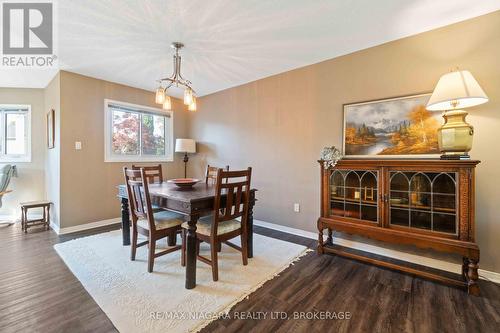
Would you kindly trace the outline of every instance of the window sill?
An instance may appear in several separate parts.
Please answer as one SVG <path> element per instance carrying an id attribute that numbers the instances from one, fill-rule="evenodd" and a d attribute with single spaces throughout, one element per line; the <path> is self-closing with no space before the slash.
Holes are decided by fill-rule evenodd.
<path id="1" fill-rule="evenodd" d="M 0 163 L 4 164 L 5 163 L 31 163 L 31 157 L 24 157 L 18 158 L 6 157 L 4 158 L 0 158 Z"/>
<path id="2" fill-rule="evenodd" d="M 159 162 L 161 163 L 164 162 L 172 162 L 174 161 L 173 157 L 163 157 L 141 158 L 133 157 L 129 158 L 119 157 L 106 157 L 104 160 L 105 163 L 129 163 L 131 162 L 138 163 Z"/>

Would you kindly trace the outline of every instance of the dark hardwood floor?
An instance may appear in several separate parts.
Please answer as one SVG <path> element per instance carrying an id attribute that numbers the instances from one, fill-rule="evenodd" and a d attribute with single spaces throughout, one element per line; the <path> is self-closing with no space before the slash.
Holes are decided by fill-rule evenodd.
<path id="1" fill-rule="evenodd" d="M 9 227 L 0 227 L 0 332 L 117 332 L 112 323 L 62 261 L 53 248 L 54 244 L 90 233 L 60 237 L 53 231 L 41 231 L 35 228 L 29 229 L 28 235 L 21 232 L 21 226 L 17 224 Z"/>
<path id="2" fill-rule="evenodd" d="M 480 297 L 468 296 L 464 291 L 388 270 L 335 256 L 310 253 L 233 308 L 230 313 L 230 319 L 220 319 L 210 324 L 203 332 L 411 332 L 500 332 L 500 286 L 486 281 L 479 281 L 483 292 Z M 18 225 L 0 228 L 0 332 L 116 332 L 114 326 L 58 256 L 52 246 L 56 243 L 117 228 L 105 228 L 59 237 L 52 231 L 47 232 L 32 230 L 25 236 Z M 256 233 L 313 247 L 316 241 L 263 228 L 256 227 Z M 332 317 L 336 313 L 349 312 L 351 318 L 347 320 L 292 319 L 300 312 Z M 252 314 L 256 317 L 259 312 L 267 312 L 267 320 L 246 320 L 234 318 Z M 285 312 L 288 319 L 270 319 L 271 312 L 283 316 Z"/>

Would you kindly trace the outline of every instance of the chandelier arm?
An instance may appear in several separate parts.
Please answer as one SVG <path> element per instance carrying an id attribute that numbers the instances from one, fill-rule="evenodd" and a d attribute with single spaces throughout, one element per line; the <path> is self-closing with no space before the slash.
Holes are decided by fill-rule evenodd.
<path id="1" fill-rule="evenodd" d="M 183 47 L 183 43 L 175 42 L 171 45 L 175 49 L 175 53 L 173 56 L 173 72 L 171 76 L 167 78 L 159 79 L 160 85 L 166 82 L 168 82 L 164 89 L 166 90 L 171 87 L 175 85 L 177 87 L 182 86 L 190 90 L 193 94 L 197 94 L 191 86 L 192 82 L 184 78 L 181 73 L 181 57 L 179 54 L 179 49 Z"/>
<path id="2" fill-rule="evenodd" d="M 186 81 L 183 77 L 181 73 L 181 57 L 179 56 L 178 66 L 177 71 L 179 79 L 183 81 Z"/>
<path id="3" fill-rule="evenodd" d="M 194 94 L 195 90 L 192 88 L 190 84 L 184 81 L 177 80 L 170 78 L 164 78 L 166 79 L 162 79 L 162 81 L 166 81 L 170 82 L 168 86 L 164 89 L 167 89 L 173 85 L 175 84 L 177 85 L 181 85 L 192 90 Z"/>
<path id="4" fill-rule="evenodd" d="M 177 55 L 174 55 L 173 58 L 173 72 L 171 76 L 170 77 L 170 78 L 175 79 L 176 79 L 177 75 Z"/>
<path id="5" fill-rule="evenodd" d="M 177 81 L 174 79 L 170 78 L 167 78 L 163 79 L 163 81 L 167 81 L 170 82 L 170 85 L 175 84 Z"/>
<path id="6" fill-rule="evenodd" d="M 177 76 L 179 80 L 179 81 L 183 80 L 181 73 L 181 58 L 182 60 L 181 56 L 178 56 L 177 66 L 176 71 Z"/>

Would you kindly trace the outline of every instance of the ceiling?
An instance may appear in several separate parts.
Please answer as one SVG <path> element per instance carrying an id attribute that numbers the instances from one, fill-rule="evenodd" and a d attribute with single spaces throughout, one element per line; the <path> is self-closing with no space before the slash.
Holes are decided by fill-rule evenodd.
<path id="1" fill-rule="evenodd" d="M 186 46 L 182 51 L 182 72 L 184 77 L 192 81 L 196 92 L 201 96 L 275 74 L 349 53 L 495 11 L 500 9 L 500 0 L 471 1 L 467 0 L 343 0 L 267 0 L 134 0 L 74 0 L 57 2 L 56 32 L 58 39 L 56 52 L 61 69 L 153 91 L 158 78 L 169 76 L 172 71 L 172 41 L 182 41 Z M 45 87 L 57 71 L 53 70 L 0 70 L 0 87 Z M 172 91 L 173 96 L 179 96 L 180 91 Z"/>

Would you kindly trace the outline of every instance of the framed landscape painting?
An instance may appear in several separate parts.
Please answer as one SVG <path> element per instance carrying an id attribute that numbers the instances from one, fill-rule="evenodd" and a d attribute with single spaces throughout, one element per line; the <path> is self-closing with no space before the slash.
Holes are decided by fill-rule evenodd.
<path id="1" fill-rule="evenodd" d="M 437 135 L 437 131 L 441 124 L 441 113 L 427 111 L 426 106 L 431 94 L 416 95 L 344 105 L 344 122 L 343 151 L 345 157 L 407 157 L 437 157 L 439 153 Z"/>

